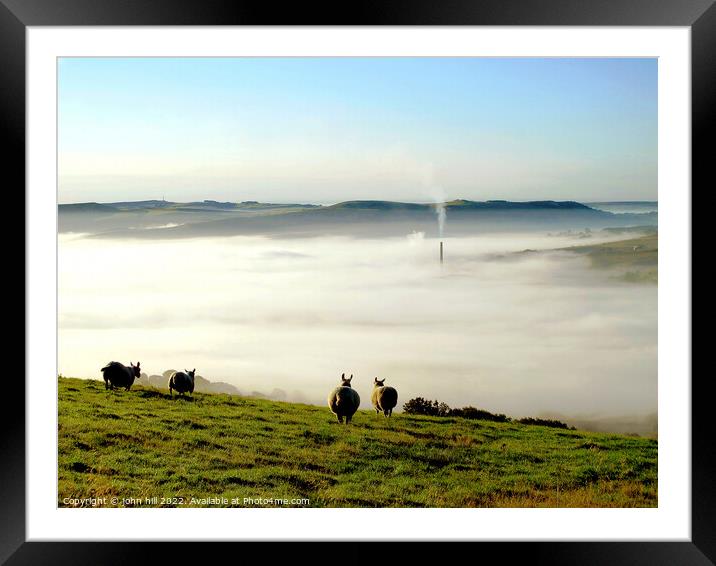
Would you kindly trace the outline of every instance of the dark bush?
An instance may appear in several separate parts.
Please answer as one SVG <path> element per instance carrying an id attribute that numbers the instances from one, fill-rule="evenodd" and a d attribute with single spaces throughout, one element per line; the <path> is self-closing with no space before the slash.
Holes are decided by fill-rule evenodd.
<path id="1" fill-rule="evenodd" d="M 450 416 L 462 417 L 468 419 L 493 421 L 494 422 L 508 422 L 512 419 L 503 414 L 495 414 L 468 405 L 467 407 L 452 409 Z"/>
<path id="2" fill-rule="evenodd" d="M 439 404 L 436 400 L 434 403 L 437 403 L 437 416 L 441 416 L 442 417 L 446 416 L 450 416 L 452 410 L 451 409 L 447 404 L 443 402 L 439 402 Z"/>
<path id="3" fill-rule="evenodd" d="M 433 416 L 446 416 L 445 410 L 450 411 L 450 408 L 445 403 L 441 403 L 436 400 L 432 401 L 419 397 L 407 401 L 403 406 L 404 413 L 411 414 Z"/>
<path id="4" fill-rule="evenodd" d="M 504 414 L 496 414 L 470 406 L 451 409 L 446 403 L 417 397 L 409 400 L 403 406 L 403 413 L 408 414 L 447 417 L 459 417 L 474 420 L 480 420 L 496 422 L 512 422 L 512 419 Z M 557 420 L 528 417 L 514 421 L 522 424 L 544 426 L 548 427 L 572 430 L 577 430 L 573 427 L 569 427 L 566 423 Z"/>
<path id="5" fill-rule="evenodd" d="M 555 428 L 565 429 L 569 428 L 567 424 L 558 420 L 546 419 L 527 417 L 528 418 L 523 418 L 516 421 L 522 424 L 543 426 Z"/>
<path id="6" fill-rule="evenodd" d="M 404 404 L 403 411 L 407 414 L 413 414 L 446 417 L 459 417 L 477 420 L 485 420 L 497 422 L 508 422 L 512 419 L 503 414 L 494 414 L 487 411 L 468 406 L 469 407 L 451 409 L 446 403 L 435 400 L 433 401 L 419 397 L 410 400 Z"/>

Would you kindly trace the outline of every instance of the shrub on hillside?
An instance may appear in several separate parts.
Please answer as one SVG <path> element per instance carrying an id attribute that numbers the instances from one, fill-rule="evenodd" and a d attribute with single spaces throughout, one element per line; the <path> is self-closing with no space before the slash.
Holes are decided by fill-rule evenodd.
<path id="1" fill-rule="evenodd" d="M 467 407 L 452 409 L 450 413 L 450 416 L 462 417 L 468 419 L 493 421 L 494 422 L 508 422 L 512 419 L 503 414 L 495 414 L 468 405 Z"/>
<path id="2" fill-rule="evenodd" d="M 446 403 L 417 397 L 409 400 L 403 406 L 403 410 L 404 414 L 422 415 L 444 417 L 460 417 L 473 420 L 480 420 L 505 423 L 512 422 L 512 419 L 504 414 L 495 414 L 488 411 L 469 406 L 461 408 L 450 408 Z M 522 424 L 543 426 L 555 428 L 575 430 L 575 427 L 570 427 L 565 423 L 558 420 L 528 417 L 517 419 L 515 422 Z"/>
<path id="3" fill-rule="evenodd" d="M 407 414 L 434 416 L 448 416 L 451 409 L 447 404 L 436 400 L 432 401 L 419 397 L 407 401 L 403 406 L 403 412 Z"/>
<path id="4" fill-rule="evenodd" d="M 411 414 L 446 417 L 459 417 L 476 420 L 484 420 L 498 422 L 508 422 L 512 419 L 503 414 L 495 414 L 470 406 L 459 408 L 451 408 L 446 403 L 435 400 L 429 400 L 419 397 L 410 400 L 404 404 L 403 411 L 407 414 Z"/>
<path id="5" fill-rule="evenodd" d="M 528 418 L 523 418 L 516 421 L 522 424 L 543 426 L 556 428 L 567 429 L 569 428 L 567 424 L 561 421 L 557 420 L 537 418 L 527 417 Z"/>
<path id="6" fill-rule="evenodd" d="M 449 416 L 451 413 L 451 408 L 447 404 L 443 402 L 439 402 L 437 406 L 437 416 L 446 417 L 444 416 Z"/>

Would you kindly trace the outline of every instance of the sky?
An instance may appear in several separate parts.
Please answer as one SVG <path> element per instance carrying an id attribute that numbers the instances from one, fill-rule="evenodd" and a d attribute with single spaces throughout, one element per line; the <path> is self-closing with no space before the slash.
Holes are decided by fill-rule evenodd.
<path id="1" fill-rule="evenodd" d="M 379 199 L 422 202 L 445 199 L 572 200 L 582 201 L 657 200 L 657 59 L 477 58 L 60 58 L 58 78 L 59 203 L 155 199 L 330 203 L 356 199 Z"/>

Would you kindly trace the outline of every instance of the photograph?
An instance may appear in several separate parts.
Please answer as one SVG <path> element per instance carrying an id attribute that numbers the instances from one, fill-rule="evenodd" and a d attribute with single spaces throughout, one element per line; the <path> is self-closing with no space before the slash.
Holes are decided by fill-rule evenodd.
<path id="1" fill-rule="evenodd" d="M 146 57 L 57 56 L 57 508 L 658 508 L 658 304 L 659 58 L 653 57 L 304 56 Z"/>

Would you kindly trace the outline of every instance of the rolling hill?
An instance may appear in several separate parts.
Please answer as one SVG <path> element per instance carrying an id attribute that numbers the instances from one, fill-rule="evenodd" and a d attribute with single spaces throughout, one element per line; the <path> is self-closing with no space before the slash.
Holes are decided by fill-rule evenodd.
<path id="1" fill-rule="evenodd" d="M 415 231 L 423 232 L 429 237 L 437 235 L 436 204 L 406 203 L 380 200 L 348 201 L 326 206 L 303 204 L 276 204 L 251 201 L 240 203 L 208 201 L 191 203 L 173 203 L 162 201 L 125 202 L 102 204 L 92 203 L 59 205 L 59 232 L 77 232 L 90 234 L 94 237 L 120 237 L 157 239 L 241 235 L 264 235 L 278 237 L 345 235 L 364 237 L 402 236 Z M 631 214 L 617 214 L 600 210 L 572 201 L 545 201 L 517 202 L 494 200 L 481 202 L 459 199 L 443 203 L 447 216 L 445 235 L 454 236 L 505 231 L 618 227 L 657 223 L 657 213 Z"/>
<path id="2" fill-rule="evenodd" d="M 598 269 L 609 270 L 616 274 L 620 278 L 628 282 L 651 283 L 656 284 L 658 280 L 658 235 L 656 231 L 652 231 L 647 229 L 649 233 L 633 238 L 599 244 L 568 247 L 562 250 L 582 255 L 588 258 L 591 266 Z"/>
<path id="3" fill-rule="evenodd" d="M 657 507 L 657 440 L 644 438 L 450 417 L 430 417 L 396 414 L 390 420 L 371 411 L 358 411 L 351 425 L 339 425 L 328 408 L 234 396 L 196 393 L 192 398 L 169 397 L 166 390 L 135 385 L 130 391 L 106 391 L 102 381 L 58 378 L 58 506 L 73 506 L 81 498 L 106 498 L 100 506 L 207 506 L 206 498 L 227 498 L 220 506 L 247 506 L 245 498 L 286 499 L 285 506 L 336 507 Z"/>

